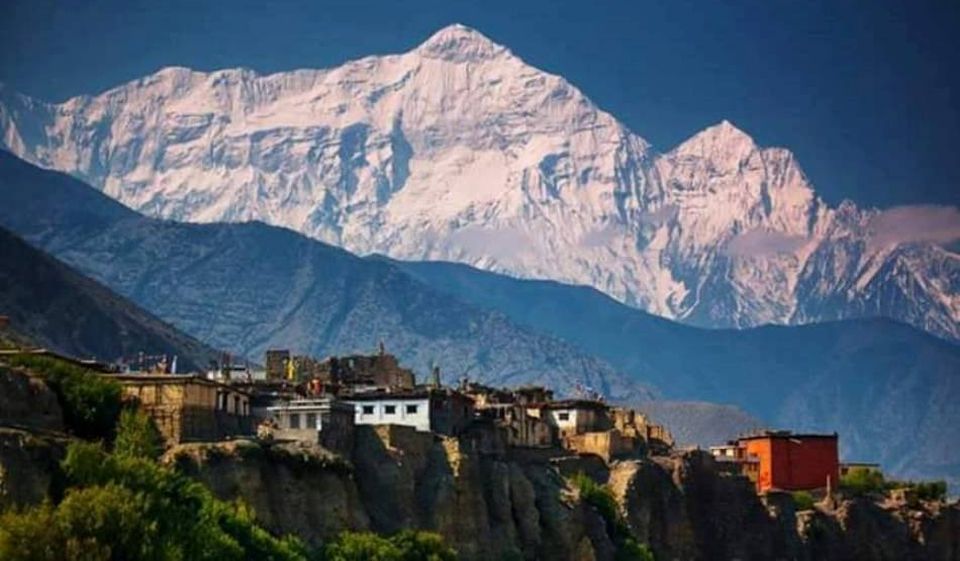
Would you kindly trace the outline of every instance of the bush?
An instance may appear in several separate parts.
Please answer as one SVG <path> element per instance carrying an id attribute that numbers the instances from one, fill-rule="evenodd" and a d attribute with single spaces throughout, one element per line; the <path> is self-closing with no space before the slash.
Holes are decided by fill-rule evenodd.
<path id="1" fill-rule="evenodd" d="M 125 408 L 121 413 L 117 427 L 114 451 L 118 454 L 155 460 L 159 458 L 163 451 L 163 440 L 151 417 L 141 410 L 134 408 Z"/>
<path id="2" fill-rule="evenodd" d="M 6 561 L 61 560 L 198 560 L 240 560 L 306 561 L 307 549 L 293 538 L 277 539 L 255 524 L 253 513 L 242 504 L 219 501 L 201 484 L 143 457 L 107 453 L 100 444 L 80 442 L 70 445 L 62 467 L 71 485 L 63 501 L 55 507 L 48 504 L 22 511 L 4 514 L 0 527 L 0 558 Z M 44 544 L 33 547 L 23 547 L 31 543 Z"/>
<path id="3" fill-rule="evenodd" d="M 620 513 L 619 507 L 612 492 L 607 486 L 601 485 L 582 472 L 571 477 L 571 483 L 578 489 L 581 499 L 586 503 L 594 507 L 605 521 L 608 531 L 611 535 L 617 548 L 615 556 L 616 561 L 653 561 L 654 557 L 646 544 L 639 543 L 631 534 L 629 528 Z"/>
<path id="4" fill-rule="evenodd" d="M 455 561 L 457 557 L 455 552 L 445 544 L 440 536 L 434 533 L 419 531 L 406 530 L 387 538 L 368 532 L 345 532 L 324 548 L 322 560 L 327 561 Z"/>
<path id="5" fill-rule="evenodd" d="M 947 496 L 948 487 L 946 481 L 938 481 L 914 483 L 914 487 L 918 499 L 925 501 L 945 501 Z"/>
<path id="6" fill-rule="evenodd" d="M 889 481 L 886 486 L 890 489 L 907 489 L 912 490 L 917 500 L 924 501 L 945 501 L 947 497 L 947 485 L 945 481 L 916 482 L 908 481 Z"/>
<path id="7" fill-rule="evenodd" d="M 23 367 L 42 377 L 55 393 L 63 411 L 66 425 L 77 436 L 88 439 L 111 439 L 122 407 L 122 387 L 115 381 L 98 375 L 88 370 L 52 357 L 18 354 L 5 358 L 10 365 Z"/>
<path id="8" fill-rule="evenodd" d="M 927 501 L 945 501 L 947 497 L 947 485 L 945 481 L 914 482 L 908 481 L 885 480 L 882 474 L 876 471 L 864 470 L 856 470 L 841 478 L 841 488 L 855 496 L 865 496 L 885 493 L 895 489 L 905 489 L 912 490 L 918 500 Z"/>
<path id="9" fill-rule="evenodd" d="M 873 470 L 854 470 L 840 478 L 840 488 L 854 496 L 864 496 L 886 492 L 887 486 L 881 473 Z"/>
<path id="10" fill-rule="evenodd" d="M 796 510 L 810 510 L 814 508 L 814 498 L 808 491 L 797 491 L 792 493 L 793 500 Z"/>

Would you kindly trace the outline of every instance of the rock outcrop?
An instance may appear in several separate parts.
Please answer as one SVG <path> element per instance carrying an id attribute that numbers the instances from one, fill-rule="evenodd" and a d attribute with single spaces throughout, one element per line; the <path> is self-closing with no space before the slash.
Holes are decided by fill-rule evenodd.
<path id="1" fill-rule="evenodd" d="M 59 484 L 59 464 L 65 453 L 67 437 L 61 434 L 64 428 L 63 415 L 56 396 L 42 380 L 23 371 L 0 366 L 0 511 L 7 507 L 33 504 L 57 493 Z"/>
<path id="2" fill-rule="evenodd" d="M 606 485 L 619 507 L 623 527 L 637 540 L 648 544 L 658 560 L 960 561 L 960 503 L 925 503 L 910 497 L 892 497 L 883 502 L 865 499 L 826 500 L 811 510 L 797 512 L 790 494 L 769 495 L 761 500 L 748 480 L 723 471 L 710 455 L 701 451 L 679 452 L 669 456 L 604 463 L 595 459 L 557 458 L 558 451 L 519 450 L 492 453 L 477 446 L 474 440 L 449 438 L 395 426 L 358 427 L 353 452 L 343 457 L 315 445 L 244 440 L 179 445 L 167 451 L 163 461 L 198 479 L 224 500 L 240 499 L 254 509 L 260 522 L 272 532 L 295 534 L 316 545 L 345 530 L 370 530 L 386 534 L 410 527 L 436 531 L 457 549 L 463 561 L 502 560 L 614 561 L 618 557 L 616 527 L 562 475 L 583 471 Z M 0 473 L 0 508 L 40 503 L 46 497 L 56 498 L 64 487 L 59 466 L 69 439 L 51 428 L 50 415 L 35 416 L 28 407 L 12 408 L 11 403 L 43 403 L 51 398 L 44 384 L 17 371 L 2 371 L 6 392 L 0 402 Z"/>
<path id="3" fill-rule="evenodd" d="M 250 443 L 187 445 L 173 450 L 166 456 L 210 486 L 222 499 L 242 499 L 254 507 L 263 523 L 274 532 L 293 532 L 316 544 L 343 530 L 369 530 L 388 534 L 408 527 L 438 531 L 466 561 L 491 559 L 614 560 L 617 552 L 612 530 L 598 511 L 580 498 L 547 455 L 488 455 L 472 449 L 468 442 L 395 427 L 360 427 L 352 459 L 340 459 L 316 447 L 266 446 Z M 960 560 L 960 507 L 956 504 L 880 504 L 862 499 L 840 501 L 833 509 L 819 504 L 815 510 L 796 512 L 789 494 L 759 499 L 748 480 L 724 473 L 706 452 L 687 452 L 671 456 L 616 462 L 592 474 L 606 482 L 621 508 L 625 524 L 638 540 L 648 544 L 658 560 L 933 560 Z"/>

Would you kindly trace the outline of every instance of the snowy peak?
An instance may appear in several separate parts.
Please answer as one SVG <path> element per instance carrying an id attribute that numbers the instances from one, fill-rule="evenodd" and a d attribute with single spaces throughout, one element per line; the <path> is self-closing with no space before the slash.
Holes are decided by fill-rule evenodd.
<path id="1" fill-rule="evenodd" d="M 47 104 L 0 87 L 0 146 L 35 164 L 77 175 L 127 205 L 148 215 L 192 222 L 259 220 L 288 228 L 358 253 L 380 253 L 399 259 L 456 261 L 517 276 L 589 285 L 652 313 L 707 326 L 741 326 L 880 315 L 900 319 L 960 341 L 960 257 L 952 254 L 915 274 L 885 264 L 891 259 L 866 240 L 863 210 L 832 209 L 821 201 L 788 150 L 762 147 L 728 120 L 709 127 L 662 155 L 561 77 L 536 69 L 471 27 L 450 25 L 407 53 L 362 58 L 331 69 L 306 69 L 261 76 L 243 67 L 206 73 L 173 66 L 95 96 L 81 96 L 60 104 Z M 934 263 L 925 252 L 916 262 Z"/>
<path id="2" fill-rule="evenodd" d="M 461 24 L 453 24 L 442 29 L 434 34 L 415 50 L 422 55 L 429 58 L 439 58 L 450 61 L 459 62 L 487 60 L 509 53 L 506 48 L 495 43 L 485 36 L 477 31 Z"/>
<path id="3" fill-rule="evenodd" d="M 728 121 L 724 120 L 720 123 L 707 128 L 688 139 L 673 150 L 672 154 L 682 158 L 687 157 L 701 158 L 709 160 L 716 164 L 725 163 L 729 165 L 734 165 L 746 159 L 758 148 L 752 137 Z"/>

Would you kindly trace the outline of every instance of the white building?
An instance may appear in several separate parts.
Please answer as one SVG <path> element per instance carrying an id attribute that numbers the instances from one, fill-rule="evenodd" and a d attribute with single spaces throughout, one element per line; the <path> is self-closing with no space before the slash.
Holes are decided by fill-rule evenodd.
<path id="1" fill-rule="evenodd" d="M 393 424 L 412 427 L 419 431 L 426 432 L 431 431 L 430 414 L 430 398 L 427 393 L 419 394 L 401 394 L 367 393 L 348 397 L 343 400 L 355 407 L 355 425 L 362 425 Z"/>
<path id="2" fill-rule="evenodd" d="M 355 425 L 375 425 L 388 424 L 412 427 L 418 431 L 455 435 L 460 433 L 473 418 L 473 400 L 459 392 L 446 389 L 423 388 L 414 390 L 396 391 L 380 391 L 361 393 L 343 397 L 344 401 L 355 407 Z"/>

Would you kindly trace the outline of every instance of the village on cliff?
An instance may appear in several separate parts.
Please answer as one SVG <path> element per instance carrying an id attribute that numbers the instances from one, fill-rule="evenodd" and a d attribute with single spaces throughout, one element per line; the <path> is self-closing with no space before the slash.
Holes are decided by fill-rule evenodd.
<path id="1" fill-rule="evenodd" d="M 0 353 L 47 356 L 83 367 L 120 383 L 124 396 L 151 417 L 167 445 L 249 439 L 265 443 L 293 442 L 319 446 L 350 457 L 356 426 L 371 426 L 388 442 L 417 432 L 457 438 L 476 454 L 534 456 L 554 464 L 565 476 L 589 470 L 590 462 L 668 456 L 679 451 L 668 429 L 633 408 L 607 403 L 599 393 L 580 388 L 577 395 L 558 399 L 550 388 L 536 386 L 495 389 L 464 377 L 454 386 L 443 385 L 439 368 L 434 367 L 428 381 L 419 383 L 413 371 L 402 366 L 381 342 L 375 353 L 319 359 L 278 349 L 266 351 L 264 369 L 232 363 L 228 355 L 204 373 L 177 373 L 176 357 L 146 356 L 122 365 L 74 358 L 45 349 L 7 349 Z M 838 434 L 800 434 L 785 430 L 762 430 L 709 449 L 718 471 L 750 479 L 759 495 L 787 492 L 807 492 L 828 502 L 841 477 L 856 473 L 879 474 L 879 464 L 839 462 Z"/>

